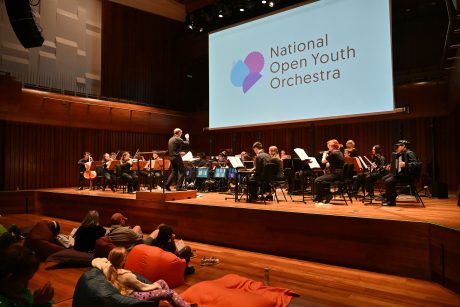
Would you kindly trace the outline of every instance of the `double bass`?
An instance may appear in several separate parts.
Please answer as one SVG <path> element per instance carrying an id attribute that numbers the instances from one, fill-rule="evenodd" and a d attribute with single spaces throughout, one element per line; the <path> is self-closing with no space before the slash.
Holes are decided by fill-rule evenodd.
<path id="1" fill-rule="evenodd" d="M 89 156 L 89 161 L 85 163 L 85 170 L 83 174 L 84 178 L 90 180 L 96 178 L 96 171 L 92 170 L 90 170 L 93 160 L 91 156 Z"/>

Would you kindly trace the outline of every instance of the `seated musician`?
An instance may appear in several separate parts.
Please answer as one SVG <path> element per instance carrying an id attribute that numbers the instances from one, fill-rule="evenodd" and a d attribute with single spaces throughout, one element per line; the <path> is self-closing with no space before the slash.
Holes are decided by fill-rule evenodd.
<path id="1" fill-rule="evenodd" d="M 339 143 L 336 139 L 332 139 L 327 142 L 328 151 L 324 158 L 321 162 L 324 164 L 329 164 L 330 168 L 330 173 L 324 175 L 316 178 L 314 182 L 315 186 L 316 196 L 314 199 L 314 202 L 320 202 L 329 203 L 332 198 L 330 191 L 330 183 L 339 179 L 342 173 L 343 169 L 344 161 L 344 157 L 342 153 L 339 149 Z"/>
<path id="2" fill-rule="evenodd" d="M 78 161 L 79 169 L 79 190 L 83 190 L 84 180 L 84 173 L 86 169 L 86 162 L 87 164 L 90 160 L 90 155 L 92 155 L 88 152 L 85 152 L 83 158 L 82 158 Z"/>
<path id="3" fill-rule="evenodd" d="M 145 169 L 138 169 L 137 171 L 137 175 L 142 178 L 144 179 L 144 186 L 145 186 L 147 190 L 149 190 L 152 183 L 151 184 L 152 179 L 151 178 L 151 174 Z M 140 155 L 135 155 L 134 159 L 138 159 L 138 161 L 145 161 L 145 160 L 144 156 Z"/>
<path id="4" fill-rule="evenodd" d="M 396 151 L 393 155 L 391 165 L 387 166 L 385 169 L 391 173 L 383 177 L 385 188 L 385 193 L 382 202 L 383 206 L 396 206 L 396 183 L 408 183 L 412 181 L 419 170 L 420 165 L 414 152 L 408 149 L 409 144 L 411 143 L 406 140 L 400 140 L 394 145 L 397 146 Z"/>
<path id="5" fill-rule="evenodd" d="M 271 146 L 269 147 L 270 163 L 276 164 L 278 168 L 278 171 L 276 177 L 277 180 L 284 180 L 283 162 L 282 161 L 279 154 L 278 153 L 278 148 L 275 146 Z"/>
<path id="6" fill-rule="evenodd" d="M 108 169 L 109 165 L 109 161 L 110 162 L 114 160 L 108 153 L 104 153 L 102 161 L 103 163 L 103 169 L 104 183 L 101 190 L 105 191 L 107 185 L 110 185 L 110 189 L 114 192 L 116 192 L 114 185 L 115 181 L 115 174 L 114 170 L 110 170 Z"/>
<path id="7" fill-rule="evenodd" d="M 281 160 L 286 159 L 291 159 L 291 156 L 286 154 L 286 151 L 285 150 L 281 150 L 280 153 L 280 158 Z"/>
<path id="8" fill-rule="evenodd" d="M 258 189 L 260 189 L 262 193 L 266 192 L 266 188 L 263 185 L 262 177 L 263 175 L 264 166 L 270 162 L 270 156 L 264 152 L 263 147 L 261 142 L 256 142 L 252 145 L 255 155 L 256 153 L 254 168 L 254 175 L 250 179 L 248 183 L 249 198 L 248 201 L 257 201 Z M 271 195 L 266 199 L 270 200 Z"/>
<path id="9" fill-rule="evenodd" d="M 241 162 L 242 161 L 252 161 L 252 159 L 250 155 L 245 151 L 242 151 L 240 155 Z"/>
<path id="10" fill-rule="evenodd" d="M 158 169 L 150 169 L 150 174 L 151 174 L 149 182 L 149 185 L 152 185 L 152 188 L 155 189 L 161 188 L 160 184 L 161 182 L 162 174 L 162 170 Z M 157 151 L 152 151 L 152 161 L 158 161 L 162 160 L 158 154 Z M 155 162 L 152 162 L 152 166 L 153 168 L 153 163 Z"/>
<path id="11" fill-rule="evenodd" d="M 345 145 L 345 149 L 348 149 L 350 154 L 350 157 L 358 157 L 359 155 L 357 149 L 355 147 L 355 142 L 352 140 L 348 140 Z"/>
<path id="12" fill-rule="evenodd" d="M 125 152 L 122 154 L 122 158 L 120 162 L 121 172 L 121 177 L 126 179 L 128 183 L 128 193 L 133 194 L 136 189 L 137 191 L 138 181 L 138 177 L 134 170 L 133 172 L 131 169 L 132 164 L 133 166 L 133 160 L 132 160 L 129 152 Z"/>
<path id="13" fill-rule="evenodd" d="M 382 154 L 382 150 L 380 145 L 374 145 L 372 149 L 371 170 L 369 174 L 365 178 L 365 187 L 370 197 L 374 197 L 374 186 L 376 181 L 381 178 L 387 174 L 385 158 Z"/>

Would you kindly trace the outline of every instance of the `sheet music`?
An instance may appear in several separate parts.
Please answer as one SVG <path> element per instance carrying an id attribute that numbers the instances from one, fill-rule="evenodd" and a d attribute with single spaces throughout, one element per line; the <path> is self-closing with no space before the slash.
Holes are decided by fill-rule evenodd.
<path id="1" fill-rule="evenodd" d="M 311 169 L 320 168 L 321 168 L 315 158 L 310 158 L 303 149 L 299 148 L 295 148 L 294 150 L 295 152 L 299 157 L 302 161 L 308 160 L 308 164 Z"/>
<path id="2" fill-rule="evenodd" d="M 229 156 L 228 159 L 230 162 L 233 168 L 239 168 L 244 167 L 244 165 L 240 158 L 236 156 Z"/>
<path id="3" fill-rule="evenodd" d="M 295 148 L 294 151 L 299 157 L 302 161 L 309 159 L 309 158 L 305 151 L 301 148 Z"/>
<path id="4" fill-rule="evenodd" d="M 368 165 L 364 162 L 364 159 L 360 156 L 358 156 L 359 159 L 361 163 L 364 168 L 365 169 L 369 169 Z"/>
<path id="5" fill-rule="evenodd" d="M 190 151 L 186 153 L 182 158 L 183 161 L 186 162 L 192 162 L 198 160 L 198 158 L 194 158 L 192 152 Z"/>

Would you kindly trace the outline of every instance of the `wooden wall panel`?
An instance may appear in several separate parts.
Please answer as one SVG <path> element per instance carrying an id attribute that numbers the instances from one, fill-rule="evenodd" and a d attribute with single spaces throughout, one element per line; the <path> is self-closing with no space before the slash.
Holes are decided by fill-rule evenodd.
<path id="1" fill-rule="evenodd" d="M 1 122 L 0 138 L 3 142 L 1 151 L 5 162 L 2 166 L 2 175 L 3 180 L 1 190 L 27 189 L 55 187 L 78 186 L 78 172 L 77 161 L 81 158 L 84 151 L 90 151 L 95 159 L 101 159 L 103 153 L 120 150 L 128 150 L 132 152 L 138 149 L 145 151 L 156 149 L 166 150 L 169 135 L 163 134 L 152 134 L 132 132 L 125 132 L 50 126 L 10 122 Z"/>
<path id="2" fill-rule="evenodd" d="M 165 106 L 176 109 L 182 108 L 181 104 L 184 100 L 183 87 L 185 75 L 182 71 L 178 54 L 184 50 L 176 50 L 175 45 L 177 38 L 185 33 L 185 24 L 177 21 L 114 3 L 110 1 L 103 1 L 102 10 L 102 42 L 101 59 L 102 63 L 101 72 L 101 95 L 107 97 L 113 97 L 160 106 Z"/>

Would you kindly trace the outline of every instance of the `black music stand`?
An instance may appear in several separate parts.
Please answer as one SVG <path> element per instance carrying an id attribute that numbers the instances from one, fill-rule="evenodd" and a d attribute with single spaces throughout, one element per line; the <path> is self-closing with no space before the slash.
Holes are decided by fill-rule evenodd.
<path id="1" fill-rule="evenodd" d="M 148 154 L 149 156 L 148 164 L 146 165 L 149 165 L 149 173 L 148 178 L 152 179 L 151 178 L 151 166 L 152 156 L 154 152 L 155 151 L 150 151 L 152 152 L 137 152 L 137 155 L 143 155 Z M 139 173 L 140 169 L 139 164 L 140 166 L 139 158 L 137 162 L 138 166 L 138 176 L 139 178 Z M 149 184 L 150 188 L 150 192 L 152 192 L 152 185 L 151 183 Z"/>
<path id="2" fill-rule="evenodd" d="M 169 150 L 154 150 L 161 160 L 152 160 L 154 161 L 158 161 L 160 164 L 162 172 L 162 181 L 161 179 L 162 185 L 162 192 L 164 195 L 165 191 L 165 181 L 164 183 L 165 177 L 165 161 L 167 161 L 165 158 L 166 158 L 168 151 Z M 171 168 L 170 167 L 170 163 L 168 167 L 167 169 Z M 161 163 L 159 162 L 162 161 Z M 171 160 L 167 160 L 169 161 Z"/>

